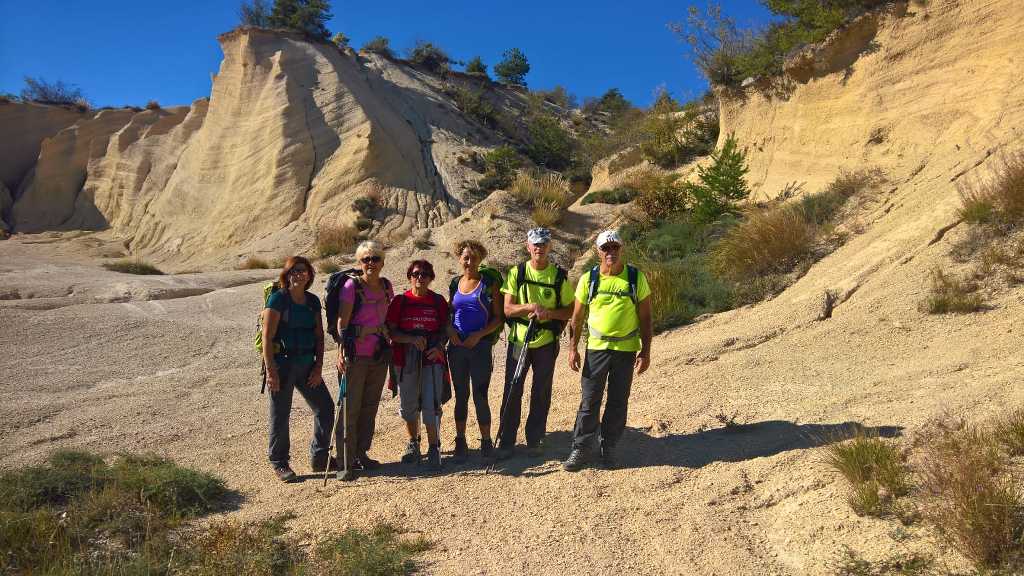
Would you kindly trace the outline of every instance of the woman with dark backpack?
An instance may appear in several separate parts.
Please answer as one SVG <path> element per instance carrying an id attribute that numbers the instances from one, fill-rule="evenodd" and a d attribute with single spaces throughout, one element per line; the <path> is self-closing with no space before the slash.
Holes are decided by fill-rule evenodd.
<path id="1" fill-rule="evenodd" d="M 266 371 L 266 382 L 270 391 L 269 444 L 269 458 L 279 479 L 285 482 L 292 482 L 297 477 L 289 464 L 289 418 L 294 390 L 298 390 L 314 413 L 314 432 L 311 447 L 311 466 L 314 472 L 320 472 L 336 464 L 329 459 L 330 443 L 329 439 L 334 417 L 334 405 L 321 376 L 324 348 L 324 333 L 321 317 L 321 304 L 318 298 L 307 290 L 314 280 L 314 270 L 308 259 L 300 256 L 288 258 L 280 275 L 276 289 L 267 300 L 262 319 L 263 359 Z"/>
<path id="2" fill-rule="evenodd" d="M 481 268 L 481 262 L 488 252 L 479 242 L 464 239 L 455 248 L 463 274 L 452 279 L 449 291 L 450 313 L 448 359 L 455 396 L 454 416 L 456 427 L 456 438 L 453 458 L 455 462 L 464 462 L 468 456 L 468 445 L 465 437 L 468 415 L 468 402 L 471 390 L 481 438 L 480 456 L 489 459 L 493 453 L 493 443 L 491 437 L 491 414 L 488 401 L 488 390 L 493 368 L 492 359 L 492 348 L 504 322 L 503 302 L 499 295 L 502 282 L 500 272 L 489 268 Z"/>
<path id="3" fill-rule="evenodd" d="M 347 464 L 339 474 L 339 479 L 347 481 L 356 479 L 358 470 L 369 470 L 379 467 L 380 463 L 367 455 L 373 439 L 376 417 L 391 358 L 391 353 L 385 321 L 388 308 L 393 296 L 391 283 L 380 275 L 384 262 L 384 248 L 376 241 L 364 241 L 356 248 L 355 257 L 362 271 L 361 278 L 348 278 L 339 292 L 338 332 L 341 337 L 337 367 L 340 373 L 346 374 L 347 390 L 346 429 L 345 433 Z"/>
<path id="4" fill-rule="evenodd" d="M 402 461 L 408 463 L 419 463 L 421 454 L 420 449 L 419 422 L 421 415 L 428 439 L 427 465 L 434 470 L 440 470 L 440 440 L 439 429 L 442 405 L 450 394 L 446 380 L 445 347 L 447 340 L 448 305 L 443 296 L 430 290 L 429 286 L 435 275 L 432 265 L 427 260 L 413 260 L 406 271 L 413 288 L 392 299 L 387 316 L 387 323 L 394 346 L 393 362 L 399 375 L 400 415 L 406 423 L 409 439 Z"/>

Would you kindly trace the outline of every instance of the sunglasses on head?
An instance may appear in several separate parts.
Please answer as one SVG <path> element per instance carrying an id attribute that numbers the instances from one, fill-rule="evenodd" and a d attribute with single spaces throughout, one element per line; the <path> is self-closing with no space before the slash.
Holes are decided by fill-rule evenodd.
<path id="1" fill-rule="evenodd" d="M 410 277 L 415 278 L 433 278 L 433 275 L 431 273 L 424 271 L 416 270 L 410 273 Z"/>
<path id="2" fill-rule="evenodd" d="M 377 255 L 369 256 L 364 257 L 360 260 L 363 264 L 378 263 L 382 262 L 383 258 Z"/>
<path id="3" fill-rule="evenodd" d="M 621 247 L 620 245 L 616 244 L 609 243 L 599 247 L 599 250 L 603 252 L 613 252 L 618 251 Z"/>

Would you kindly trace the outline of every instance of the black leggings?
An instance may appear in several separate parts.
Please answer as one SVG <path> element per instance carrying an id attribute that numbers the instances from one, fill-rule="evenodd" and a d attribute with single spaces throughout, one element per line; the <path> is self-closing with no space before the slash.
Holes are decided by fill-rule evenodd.
<path id="1" fill-rule="evenodd" d="M 448 350 L 448 358 L 455 395 L 454 420 L 461 422 L 467 421 L 468 415 L 468 401 L 471 389 L 477 420 L 480 425 L 489 425 L 491 421 L 491 414 L 488 401 L 488 390 L 493 368 L 492 361 L 492 342 L 485 337 L 472 349 L 461 346 L 450 346 Z"/>

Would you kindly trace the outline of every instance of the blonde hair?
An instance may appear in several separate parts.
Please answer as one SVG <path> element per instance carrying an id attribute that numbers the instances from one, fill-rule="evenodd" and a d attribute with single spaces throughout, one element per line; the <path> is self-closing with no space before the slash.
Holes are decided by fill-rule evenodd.
<path id="1" fill-rule="evenodd" d="M 384 249 L 383 245 L 376 241 L 372 240 L 367 240 L 360 243 L 356 249 L 355 254 L 356 259 L 359 260 L 366 256 L 377 256 L 384 257 Z"/>

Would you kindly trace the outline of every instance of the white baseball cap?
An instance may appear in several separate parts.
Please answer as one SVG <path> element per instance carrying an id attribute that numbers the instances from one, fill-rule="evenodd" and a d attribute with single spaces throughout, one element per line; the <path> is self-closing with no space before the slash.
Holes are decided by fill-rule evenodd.
<path id="1" fill-rule="evenodd" d="M 608 243 L 615 243 L 621 246 L 623 243 L 622 239 L 617 230 L 606 230 L 598 235 L 595 244 L 598 248 Z"/>

